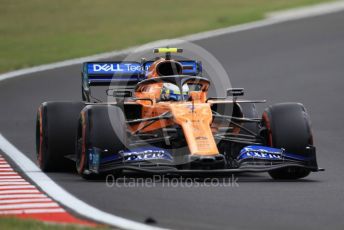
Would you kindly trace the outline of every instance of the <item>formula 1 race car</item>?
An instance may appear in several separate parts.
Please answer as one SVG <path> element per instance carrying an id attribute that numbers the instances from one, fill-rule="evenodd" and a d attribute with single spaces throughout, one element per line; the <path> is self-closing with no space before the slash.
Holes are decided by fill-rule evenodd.
<path id="1" fill-rule="evenodd" d="M 144 59 L 140 62 L 89 62 L 83 64 L 82 77 L 82 102 L 45 102 L 38 108 L 36 131 L 36 142 L 38 162 L 41 169 L 46 172 L 67 170 L 69 163 L 75 161 L 78 173 L 86 179 L 109 173 L 118 175 L 130 171 L 158 174 L 182 174 L 256 172 L 267 172 L 275 179 L 296 179 L 306 177 L 309 173 L 323 170 L 317 167 L 316 152 L 313 141 L 309 117 L 303 105 L 299 103 L 283 103 L 268 106 L 260 118 L 254 104 L 266 102 L 262 100 L 249 100 L 239 99 L 245 92 L 240 88 L 231 88 L 227 90 L 227 98 L 212 98 L 207 96 L 211 82 L 208 78 L 202 77 L 202 62 L 191 60 L 176 60 L 171 58 L 171 53 L 181 53 L 183 49 L 171 48 L 158 48 L 153 51 L 164 56 L 148 61 Z M 91 95 L 91 86 L 107 86 L 106 95 L 116 100 L 110 102 L 101 102 Z"/>

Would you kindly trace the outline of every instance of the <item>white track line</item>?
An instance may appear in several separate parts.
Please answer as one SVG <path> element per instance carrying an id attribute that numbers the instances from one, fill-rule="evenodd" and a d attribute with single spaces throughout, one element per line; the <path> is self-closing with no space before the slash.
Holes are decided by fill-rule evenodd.
<path id="1" fill-rule="evenodd" d="M 2 169 L 4 168 L 0 169 L 0 172 L 13 172 L 14 170 L 12 168 Z"/>
<path id="2" fill-rule="evenodd" d="M 0 195 L 0 200 L 11 198 L 43 198 L 48 197 L 44 194 L 17 194 L 15 195 Z"/>
<path id="3" fill-rule="evenodd" d="M 1 180 L 0 181 L 8 179 L 21 179 L 21 176 L 1 176 Z"/>
<path id="4" fill-rule="evenodd" d="M 158 228 L 146 225 L 104 212 L 89 205 L 69 193 L 59 186 L 46 175 L 29 159 L 6 139 L 0 133 L 0 149 L 20 167 L 26 175 L 51 197 L 72 210 L 90 219 L 126 229 L 158 229 Z M 294 20 L 337 12 L 344 10 L 344 1 L 336 1 L 338 2 L 326 3 L 304 8 L 269 14 L 268 18 L 260 21 L 245 24 L 196 34 L 182 37 L 179 40 L 195 41 L 232 33 L 254 29 Z M 129 53 L 138 47 L 133 47 L 124 50 L 111 52 L 80 58 L 24 69 L 5 73 L 0 75 L 0 81 L 23 76 L 33 73 L 79 64 L 88 61 L 92 61 L 100 59 L 104 59 Z M 148 49 L 166 44 L 170 44 L 172 40 L 161 40 L 145 46 Z M 16 210 L 10 214 L 19 214 Z M 39 210 L 42 212 L 52 211 L 50 210 Z M 59 209 L 63 213 L 63 209 Z"/>
<path id="5" fill-rule="evenodd" d="M 13 172 L 0 172 L 0 175 L 20 175 L 16 172 L 12 171 Z"/>
<path id="6" fill-rule="evenodd" d="M 3 180 L 8 179 L 21 179 L 21 176 L 1 176 L 2 181 Z"/>
<path id="7" fill-rule="evenodd" d="M 10 181 L 12 182 L 0 182 L 0 186 L 9 185 L 30 185 L 30 183 L 26 182 L 16 182 Z"/>
<path id="8" fill-rule="evenodd" d="M 25 188 L 23 189 L 30 188 L 35 188 L 35 186 L 31 185 L 12 185 L 10 186 L 0 186 L 0 190 L 15 189 L 21 189 Z"/>
<path id="9" fill-rule="evenodd" d="M 53 202 L 53 200 L 49 198 L 31 198 L 29 199 L 12 199 L 0 200 L 0 204 L 6 204 L 23 203 L 32 203 L 49 202 Z"/>
<path id="10" fill-rule="evenodd" d="M 11 167 L 7 164 L 0 164 L 0 168 L 6 168 Z"/>
<path id="11" fill-rule="evenodd" d="M 10 194 L 33 194 L 31 193 L 36 194 L 41 192 L 36 189 L 28 189 L 26 190 L 0 190 L 0 194 L 7 194 L 5 195 Z"/>
<path id="12" fill-rule="evenodd" d="M 0 182 L 4 183 L 7 182 L 25 182 L 25 180 L 23 179 L 3 179 L 5 180 L 0 179 Z"/>

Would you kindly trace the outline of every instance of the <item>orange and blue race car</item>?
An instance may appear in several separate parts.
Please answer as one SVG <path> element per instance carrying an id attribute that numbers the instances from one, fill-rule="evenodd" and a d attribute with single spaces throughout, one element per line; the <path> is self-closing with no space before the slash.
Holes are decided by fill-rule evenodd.
<path id="1" fill-rule="evenodd" d="M 266 102 L 262 100 L 247 100 L 241 99 L 244 93 L 243 88 L 231 88 L 226 91 L 227 97 L 221 98 L 208 97 L 208 92 L 211 82 L 208 78 L 202 77 L 202 63 L 194 60 L 177 60 L 172 58 L 172 53 L 181 53 L 183 49 L 173 48 L 159 48 L 153 50 L 157 57 L 152 60 L 133 61 L 89 62 L 83 64 L 82 75 L 82 102 L 45 102 L 38 108 L 36 131 L 36 144 L 38 163 L 43 171 L 64 171 L 70 168 L 71 162 L 81 176 L 87 179 L 110 173 L 118 175 L 131 171 L 158 174 L 200 174 L 250 172 L 267 172 L 275 179 L 296 179 L 305 177 L 312 172 L 323 170 L 318 168 L 309 117 L 303 105 L 299 103 L 282 103 L 268 106 L 260 117 L 254 104 Z M 90 90 L 96 86 L 105 86 L 107 97 L 114 101 L 102 101 L 94 97 Z"/>

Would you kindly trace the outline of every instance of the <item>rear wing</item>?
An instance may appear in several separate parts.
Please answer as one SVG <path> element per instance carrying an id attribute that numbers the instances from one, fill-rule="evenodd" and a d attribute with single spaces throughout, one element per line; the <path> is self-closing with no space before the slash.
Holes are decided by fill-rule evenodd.
<path id="1" fill-rule="evenodd" d="M 89 86 L 104 85 L 104 86 L 112 84 L 135 84 L 140 81 L 142 77 L 141 64 L 137 62 L 99 62 L 95 63 L 94 62 L 90 63 L 84 63 L 82 75 L 83 75 L 83 82 Z"/>
<path id="2" fill-rule="evenodd" d="M 82 75 L 82 92 L 83 100 L 90 101 L 90 86 L 114 86 L 111 88 L 115 88 L 121 89 L 125 91 L 131 91 L 135 88 L 136 84 L 143 80 L 147 79 L 146 73 L 149 68 L 153 63 L 153 61 L 147 61 L 142 63 L 138 62 L 127 62 L 87 62 L 83 64 Z M 183 67 L 182 74 L 185 75 L 196 76 L 200 76 L 202 72 L 202 67 L 201 62 L 190 60 L 181 60 L 180 62 Z"/>

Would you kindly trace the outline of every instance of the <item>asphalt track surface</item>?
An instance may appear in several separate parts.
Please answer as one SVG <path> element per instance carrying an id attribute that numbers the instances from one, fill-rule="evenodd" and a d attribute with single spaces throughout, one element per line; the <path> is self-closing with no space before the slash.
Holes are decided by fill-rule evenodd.
<path id="1" fill-rule="evenodd" d="M 324 228 L 341 230 L 344 226 L 344 189 L 343 170 L 344 154 L 342 145 L 344 141 L 344 124 L 343 120 L 344 106 L 344 12 L 283 23 L 257 29 L 201 40 L 196 43 L 211 52 L 222 63 L 230 74 L 232 85 L 236 87 L 245 87 L 248 98 L 267 99 L 269 104 L 288 101 L 297 101 L 306 105 L 312 119 L 314 136 L 318 152 L 318 161 L 320 166 L 326 168 L 325 172 L 312 174 L 305 179 L 297 181 L 274 181 L 266 174 L 255 175 L 251 174 L 240 175 L 238 179 L 239 187 L 204 187 L 190 186 L 165 187 L 159 184 L 154 187 L 118 187 L 108 188 L 104 182 L 86 182 L 73 173 L 48 173 L 58 184 L 79 198 L 96 207 L 116 215 L 142 222 L 148 217 L 155 218 L 157 226 L 180 229 L 315 229 Z M 80 100 L 80 65 L 31 74 L 27 77 L 17 78 L 0 82 L 0 132 L 31 159 L 35 161 L 35 121 L 36 109 L 41 102 L 52 100 Z"/>

